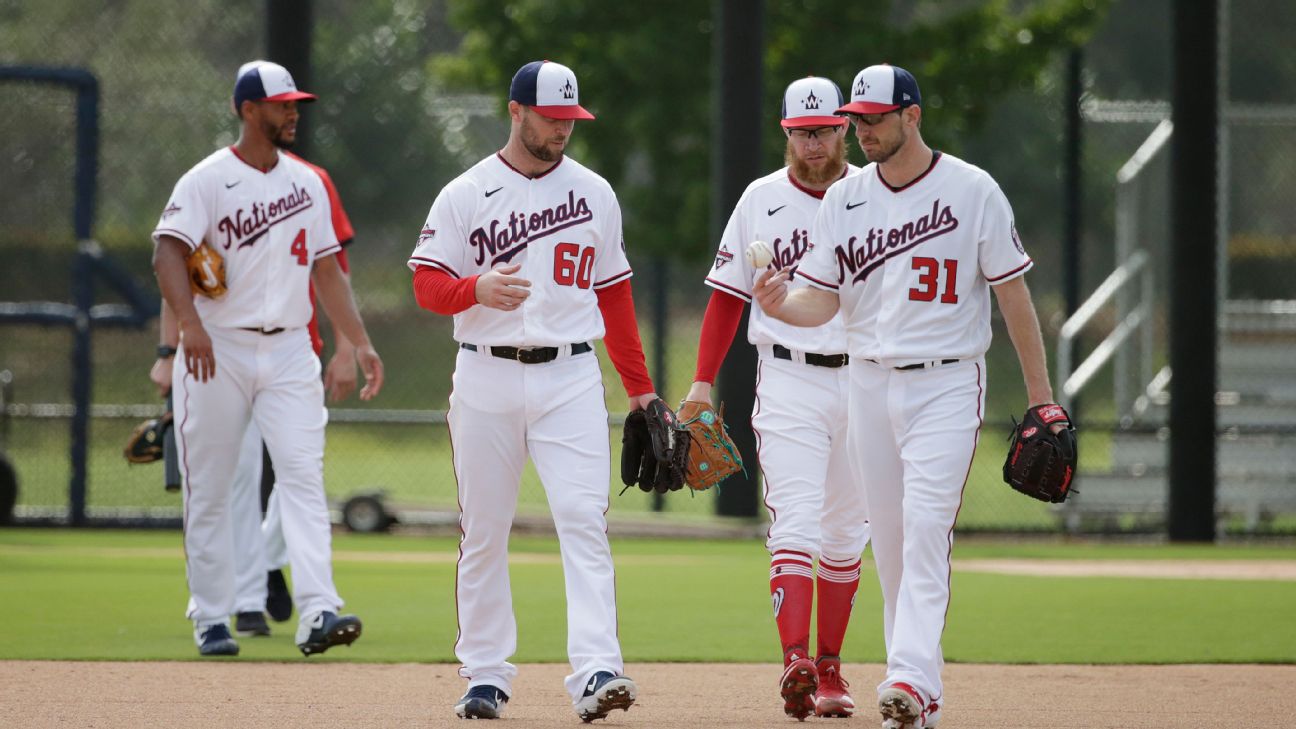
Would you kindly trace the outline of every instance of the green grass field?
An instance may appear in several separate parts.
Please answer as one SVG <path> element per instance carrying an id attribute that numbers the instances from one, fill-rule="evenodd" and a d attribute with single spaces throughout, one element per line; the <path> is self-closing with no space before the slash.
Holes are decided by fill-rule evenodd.
<path id="1" fill-rule="evenodd" d="M 430 424 L 334 423 L 328 427 L 324 486 L 335 503 L 358 491 L 384 490 L 393 504 L 453 510 L 457 503 L 447 426 Z M 92 507 L 179 508 L 179 495 L 163 492 L 161 463 L 134 467 L 123 460 L 120 450 L 136 421 L 119 419 L 93 421 L 89 465 L 88 504 Z M 1054 510 L 1044 504 L 1020 497 L 1002 484 L 1001 469 L 1006 431 L 989 426 L 983 430 L 959 519 L 961 528 L 1050 529 L 1059 524 Z M 70 468 L 67 453 L 67 425 L 65 420 L 28 420 L 10 434 L 9 454 L 21 479 L 19 505 L 66 506 Z M 619 478 L 620 428 L 609 430 L 613 465 L 611 507 L 613 514 L 645 513 L 651 509 L 652 498 L 634 488 L 622 494 Z M 714 513 L 715 494 L 678 492 L 665 498 L 666 512 L 700 518 Z M 526 466 L 519 498 L 519 514 L 539 514 L 547 511 L 543 490 L 532 466 Z M 1100 468 L 1109 460 L 1109 433 L 1086 435 L 1082 467 Z"/>
<path id="2" fill-rule="evenodd" d="M 947 659 L 955 662 L 1096 663 L 1296 662 L 1296 583 L 1276 581 L 1021 577 L 955 571 L 953 602 L 944 641 Z M 12 659 L 192 660 L 197 657 L 183 613 L 186 596 L 179 533 L 170 532 L 83 531 L 0 528 L 0 599 L 6 607 L 7 627 L 0 635 L 0 657 Z M 759 541 L 614 540 L 622 643 L 627 661 L 776 661 L 779 657 L 768 599 L 768 559 Z M 365 636 L 351 650 L 336 649 L 311 661 L 453 662 L 455 539 L 345 535 L 334 538 L 336 581 L 351 610 L 365 619 Z M 512 588 L 519 627 L 518 662 L 565 661 L 565 623 L 562 578 L 554 539 L 513 538 Z M 956 545 L 955 558 L 1162 560 L 1260 559 L 1296 561 L 1296 550 L 1280 547 L 1178 547 L 1048 543 L 969 542 Z M 873 572 L 865 570 L 847 642 L 849 661 L 882 660 L 880 601 Z M 303 660 L 292 645 L 293 623 L 277 625 L 271 639 L 243 639 L 241 660 Z"/>

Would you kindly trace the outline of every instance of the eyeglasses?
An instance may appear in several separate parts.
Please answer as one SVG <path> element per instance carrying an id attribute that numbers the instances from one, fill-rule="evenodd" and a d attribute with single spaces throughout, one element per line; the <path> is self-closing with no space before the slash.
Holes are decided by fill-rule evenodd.
<path id="1" fill-rule="evenodd" d="M 847 114 L 848 118 L 856 125 L 862 124 L 866 126 L 875 126 L 883 122 L 886 116 L 890 114 L 899 114 L 903 109 L 899 107 L 890 111 L 880 113 L 868 114 L 863 114 L 851 113 Z"/>
<path id="2" fill-rule="evenodd" d="M 788 129 L 788 136 L 799 141 L 806 141 L 813 139 L 818 141 L 825 142 L 832 139 L 842 128 L 841 126 L 826 126 L 813 129 L 801 128 Z"/>

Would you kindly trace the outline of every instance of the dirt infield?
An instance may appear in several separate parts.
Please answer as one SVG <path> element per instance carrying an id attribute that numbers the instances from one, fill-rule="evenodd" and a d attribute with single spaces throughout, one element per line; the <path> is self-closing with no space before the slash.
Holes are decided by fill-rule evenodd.
<path id="1" fill-rule="evenodd" d="M 462 726 L 450 709 L 465 687 L 454 666 L 411 664 L 240 663 L 236 661 L 141 663 L 0 661 L 0 727 L 303 727 L 423 727 Z M 1152 728 L 1199 729 L 1290 726 L 1296 714 L 1296 666 L 1033 666 L 949 665 L 946 670 L 947 707 L 941 729 L 1043 729 Z M 640 684 L 639 702 L 627 713 L 618 712 L 595 726 L 652 727 L 793 727 L 798 723 L 782 715 L 776 684 L 779 671 L 775 665 L 729 664 L 632 664 L 627 671 Z M 540 727 L 581 727 L 561 686 L 565 664 L 521 665 L 514 699 L 503 716 L 508 725 Z M 882 675 L 881 665 L 848 665 L 842 673 L 856 682 L 853 691 L 863 710 L 851 720 L 809 720 L 850 726 L 875 727 L 880 723 L 871 709 L 872 686 Z"/>

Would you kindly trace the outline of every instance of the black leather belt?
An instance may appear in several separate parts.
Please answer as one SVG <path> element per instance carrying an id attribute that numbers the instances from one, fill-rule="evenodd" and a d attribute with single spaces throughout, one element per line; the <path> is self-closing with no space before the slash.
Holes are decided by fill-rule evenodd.
<path id="1" fill-rule="evenodd" d="M 939 367 L 943 364 L 953 364 L 959 360 L 957 359 L 941 359 L 940 362 L 933 361 L 931 362 L 917 362 L 913 364 L 906 364 L 902 367 L 895 367 L 899 370 L 923 370 L 924 367 Z M 869 362 L 874 362 L 871 358 Z"/>
<path id="2" fill-rule="evenodd" d="M 243 327 L 242 330 L 256 332 L 265 335 L 275 335 L 286 330 L 282 327 L 269 329 L 263 328 L 259 328 Z"/>
<path id="3" fill-rule="evenodd" d="M 510 346 L 493 346 L 484 348 L 493 356 L 505 359 L 517 361 L 524 364 L 534 364 L 545 363 L 555 360 L 560 352 L 558 347 L 519 348 Z M 586 342 L 570 344 L 570 351 L 571 355 L 583 354 L 592 350 L 592 346 Z M 462 343 L 460 348 L 475 352 L 482 348 L 477 345 Z"/>
<path id="4" fill-rule="evenodd" d="M 829 368 L 839 368 L 845 366 L 849 363 L 849 356 L 845 354 L 838 354 L 826 355 L 811 353 L 804 353 L 804 360 L 806 364 Z M 772 348 L 774 358 L 788 360 L 793 360 L 791 350 L 778 344 L 774 344 Z"/>

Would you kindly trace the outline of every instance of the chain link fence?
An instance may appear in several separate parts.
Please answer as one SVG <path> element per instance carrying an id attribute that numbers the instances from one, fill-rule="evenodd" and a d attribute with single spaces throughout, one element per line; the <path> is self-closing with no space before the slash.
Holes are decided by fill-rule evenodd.
<path id="1" fill-rule="evenodd" d="M 383 491 L 398 511 L 453 512 L 456 492 L 444 420 L 455 352 L 449 320 L 415 307 L 404 262 L 439 187 L 505 140 L 502 93 L 448 94 L 426 70 L 435 54 L 454 52 L 458 40 L 442 3 L 318 1 L 313 89 L 322 101 L 305 109 L 314 145 L 311 158 L 331 171 L 358 234 L 350 253 L 358 303 L 387 367 L 387 385 L 374 403 L 346 402 L 332 408 L 325 463 L 327 491 L 336 503 L 354 493 Z M 234 72 L 242 62 L 263 55 L 263 6 L 258 0 L 111 3 L 91 14 L 69 0 L 33 4 L 0 1 L 0 64 L 86 67 L 101 83 L 99 194 L 94 238 L 144 286 L 152 289 L 150 232 L 177 177 L 212 149 L 234 142 L 237 130 L 227 107 Z M 1242 42 L 1243 28 L 1282 28 L 1278 16 L 1296 20 L 1296 10 L 1280 0 L 1229 0 L 1231 100 L 1264 109 L 1230 127 L 1229 289 L 1234 299 L 1293 299 L 1296 222 L 1289 200 L 1296 191 L 1296 136 L 1280 110 L 1296 101 L 1296 63 L 1281 41 Z M 36 85 L 0 83 L 0 257 L 0 300 L 67 302 L 70 262 L 78 244 L 72 233 L 73 99 L 66 91 Z M 1017 208 L 1019 227 L 1038 266 L 1030 278 L 1051 350 L 1063 317 L 1060 290 L 1060 189 L 1055 148 L 1062 128 L 1061 59 L 1044 84 L 1012 92 L 984 126 L 951 151 L 994 173 Z M 0 325 L 0 369 L 12 372 L 0 443 L 20 475 L 18 515 L 55 516 L 68 510 L 71 333 L 34 325 Z M 158 335 L 152 322 L 146 330 L 101 330 L 94 335 L 88 503 L 90 515 L 179 514 L 179 497 L 163 491 L 161 466 L 127 466 L 120 451 L 134 424 L 163 408 L 147 377 Z M 986 419 L 960 516 L 960 529 L 1028 532 L 1064 529 L 1153 530 L 1157 521 L 1123 512 L 1077 515 L 1023 499 L 1001 483 L 1000 470 L 1010 418 L 1025 407 L 1019 367 L 1000 322 L 995 320 Z M 1169 96 L 1169 2 L 1123 1 L 1086 51 L 1087 92 L 1096 100 L 1164 102 Z M 636 257 L 629 240 L 647 361 L 665 346 L 666 371 L 653 373 L 668 401 L 682 396 L 692 379 L 699 326 L 710 291 L 702 283 L 709 261 L 670 260 L 664 276 L 648 275 L 658 262 Z M 1113 123 L 1092 118 L 1086 120 L 1084 292 L 1093 290 L 1117 263 L 1115 174 L 1156 126 L 1156 117 Z M 1120 464 L 1121 417 L 1109 368 L 1098 375 L 1083 397 L 1082 471 L 1107 471 Z M 1163 159 L 1149 168 L 1139 203 L 1139 242 L 1158 249 L 1153 361 L 1165 363 L 1164 297 L 1166 206 Z M 654 516 L 654 499 L 634 489 L 621 494 L 614 476 L 611 517 L 710 522 L 714 517 L 715 494 L 670 493 Z M 1224 525 L 1244 531 L 1296 531 L 1292 510 L 1241 510 Z M 1277 413 L 1296 412 L 1291 367 L 1280 367 L 1276 380 L 1266 380 L 1266 407 Z M 544 492 L 529 466 L 520 494 L 520 515 L 545 512 Z M 612 420 L 627 407 L 620 383 L 600 346 Z M 651 314 L 660 299 L 666 300 L 666 338 L 656 341 Z M 1290 329 L 1253 335 L 1267 343 L 1292 341 Z M 1273 433 L 1289 451 L 1293 431 L 1274 423 Z M 1139 34 L 1118 19 L 1133 14 L 1147 21 Z M 614 465 L 619 453 L 619 426 L 609 427 Z M 116 294 L 101 287 L 96 302 L 116 302 Z M 1117 314 L 1113 306 L 1094 326 L 1109 326 Z M 1289 482 L 1275 490 L 1273 503 L 1282 504 Z M 1284 79 L 1281 89 L 1264 84 L 1265 77 Z M 1031 149 L 1039 165 L 1019 164 Z M 1275 364 L 1288 361 L 1280 343 Z"/>

